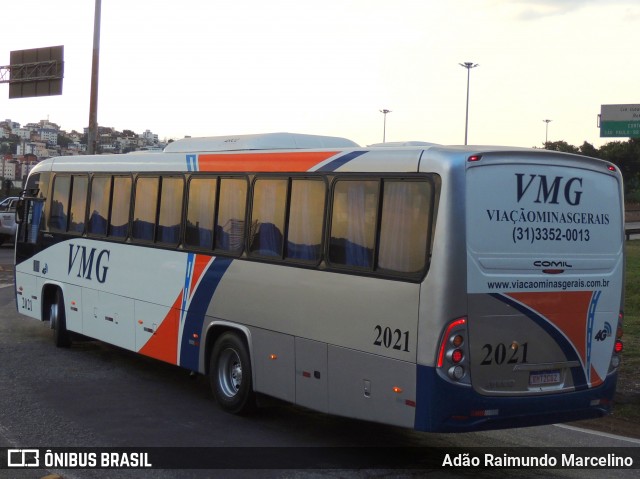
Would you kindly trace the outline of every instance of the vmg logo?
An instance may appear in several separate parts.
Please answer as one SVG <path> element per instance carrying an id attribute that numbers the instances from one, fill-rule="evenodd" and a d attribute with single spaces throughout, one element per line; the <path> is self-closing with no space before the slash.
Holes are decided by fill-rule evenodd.
<path id="1" fill-rule="evenodd" d="M 101 250 L 94 248 L 88 248 L 83 245 L 79 245 L 69 244 L 68 275 L 75 274 L 79 278 L 84 278 L 91 281 L 95 278 L 100 283 L 105 283 L 107 275 L 110 251 L 105 249 Z"/>
<path id="2" fill-rule="evenodd" d="M 576 177 L 567 178 L 560 176 L 550 177 L 543 175 L 516 173 L 517 183 L 517 202 L 520 202 L 525 195 L 535 198 L 534 203 L 559 204 L 559 200 L 563 200 L 568 204 L 574 206 L 579 205 L 583 191 L 580 189 L 582 186 L 582 178 Z"/>

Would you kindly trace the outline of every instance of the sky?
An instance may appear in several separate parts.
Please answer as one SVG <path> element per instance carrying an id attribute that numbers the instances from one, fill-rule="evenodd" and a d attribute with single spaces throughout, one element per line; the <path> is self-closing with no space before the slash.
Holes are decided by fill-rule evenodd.
<path id="1" fill-rule="evenodd" d="M 602 104 L 640 104 L 640 64 L 637 54 L 640 37 L 640 2 L 633 0 L 232 0 L 102 0 L 100 46 L 98 124 L 119 130 L 152 131 L 161 139 L 277 132 L 290 132 L 346 137 L 363 146 L 383 141 L 384 117 L 380 110 L 386 109 L 386 141 L 420 140 L 443 144 L 464 144 L 467 72 L 459 63 L 472 62 L 479 65 L 470 70 L 468 144 L 542 147 L 548 130 L 548 141 L 565 141 L 578 147 L 585 141 L 598 146 L 618 138 L 600 138 L 596 120 Z M 9 65 L 10 51 L 64 45 L 65 72 L 62 96 L 8 100 L 8 85 L 0 83 L 0 121 L 10 119 L 22 124 L 48 119 L 68 131 L 88 127 L 95 0 L 0 0 L 3 21 L 0 27 L 0 65 Z"/>

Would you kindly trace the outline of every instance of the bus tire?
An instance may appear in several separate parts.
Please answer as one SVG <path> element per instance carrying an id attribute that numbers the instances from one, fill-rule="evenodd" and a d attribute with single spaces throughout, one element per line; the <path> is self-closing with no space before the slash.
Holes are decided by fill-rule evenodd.
<path id="1" fill-rule="evenodd" d="M 72 343 L 70 334 L 66 328 L 66 320 L 63 293 L 59 289 L 56 289 L 53 299 L 49 304 L 49 314 L 50 326 L 53 331 L 54 344 L 58 347 L 62 348 L 66 348 L 70 347 Z"/>
<path id="2" fill-rule="evenodd" d="M 213 394 L 220 407 L 227 412 L 240 415 L 250 413 L 255 409 L 256 405 L 252 382 L 252 371 L 250 357 L 247 347 L 242 337 L 233 332 L 225 332 L 216 341 L 210 356 L 209 379 Z"/>

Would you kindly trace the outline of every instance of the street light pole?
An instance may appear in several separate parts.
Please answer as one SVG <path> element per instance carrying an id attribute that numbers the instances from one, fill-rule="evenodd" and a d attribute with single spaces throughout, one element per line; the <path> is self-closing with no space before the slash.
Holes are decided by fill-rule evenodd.
<path id="1" fill-rule="evenodd" d="M 459 65 L 467 69 L 467 85 L 466 108 L 465 131 L 465 139 L 464 144 L 467 145 L 468 131 L 468 127 L 469 105 L 469 94 L 470 72 L 471 68 L 474 68 L 480 65 L 470 62 L 465 62 L 463 63 L 459 63 Z"/>
<path id="2" fill-rule="evenodd" d="M 387 109 L 381 109 L 383 110 L 378 110 L 384 115 L 383 126 L 383 143 L 387 142 L 386 141 L 386 115 L 392 111 Z"/>
<path id="3" fill-rule="evenodd" d="M 545 148 L 548 142 L 548 131 L 549 123 L 553 120 L 547 119 L 543 120 L 542 121 L 546 123 L 545 132 Z"/>

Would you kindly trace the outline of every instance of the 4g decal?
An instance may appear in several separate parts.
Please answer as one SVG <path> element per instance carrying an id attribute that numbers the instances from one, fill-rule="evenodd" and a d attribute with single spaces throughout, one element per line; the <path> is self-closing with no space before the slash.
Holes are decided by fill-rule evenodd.
<path id="1" fill-rule="evenodd" d="M 604 328 L 598 331 L 595 336 L 594 339 L 597 341 L 605 341 L 612 333 L 612 328 L 610 323 L 609 322 L 605 322 L 604 324 Z"/>

